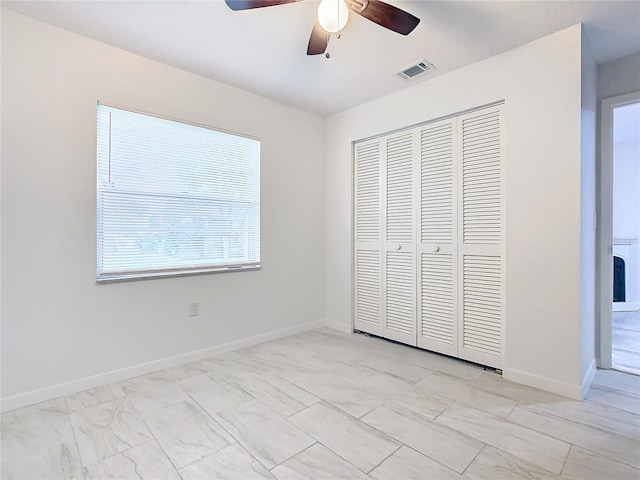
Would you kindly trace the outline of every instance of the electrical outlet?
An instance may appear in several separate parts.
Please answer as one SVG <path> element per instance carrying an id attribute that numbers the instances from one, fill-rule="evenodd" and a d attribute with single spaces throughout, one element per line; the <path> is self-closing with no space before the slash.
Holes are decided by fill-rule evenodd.
<path id="1" fill-rule="evenodd" d="M 190 316 L 198 316 L 199 314 L 199 303 L 195 302 L 191 302 L 189 306 L 189 312 Z"/>

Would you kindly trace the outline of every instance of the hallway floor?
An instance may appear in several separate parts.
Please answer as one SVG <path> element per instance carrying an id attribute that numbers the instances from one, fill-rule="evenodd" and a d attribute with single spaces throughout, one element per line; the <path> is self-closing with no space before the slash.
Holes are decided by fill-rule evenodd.
<path id="1" fill-rule="evenodd" d="M 612 365 L 614 369 L 638 375 L 640 375 L 640 311 L 632 312 L 613 312 Z"/>

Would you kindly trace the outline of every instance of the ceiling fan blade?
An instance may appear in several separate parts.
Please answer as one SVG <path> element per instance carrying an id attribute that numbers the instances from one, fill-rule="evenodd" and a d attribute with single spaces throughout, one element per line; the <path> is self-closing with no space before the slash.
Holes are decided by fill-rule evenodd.
<path id="1" fill-rule="evenodd" d="M 351 9 L 369 20 L 377 24 L 403 35 L 407 35 L 413 31 L 419 23 L 420 19 L 411 14 L 392 5 L 387 4 L 379 0 L 351 0 L 350 5 Z"/>
<path id="2" fill-rule="evenodd" d="M 321 28 L 317 21 L 316 21 L 309 40 L 307 51 L 307 55 L 316 55 L 321 54 L 325 52 L 328 44 L 329 38 L 329 34 L 325 30 Z"/>
<path id="3" fill-rule="evenodd" d="M 293 3 L 298 0 L 225 0 L 226 3 L 232 10 L 237 11 L 258 8 L 280 5 L 284 4 Z"/>

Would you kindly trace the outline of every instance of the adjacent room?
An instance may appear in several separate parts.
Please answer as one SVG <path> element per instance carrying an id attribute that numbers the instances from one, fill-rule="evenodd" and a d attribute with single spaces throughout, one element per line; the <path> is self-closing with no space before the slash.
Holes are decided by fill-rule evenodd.
<path id="1" fill-rule="evenodd" d="M 1 478 L 6 479 L 448 480 L 513 479 L 631 480 L 640 478 L 640 358 L 638 226 L 640 222 L 640 1 L 205 0 L 197 1 L 2 1 L 0 11 L 0 192 Z"/>

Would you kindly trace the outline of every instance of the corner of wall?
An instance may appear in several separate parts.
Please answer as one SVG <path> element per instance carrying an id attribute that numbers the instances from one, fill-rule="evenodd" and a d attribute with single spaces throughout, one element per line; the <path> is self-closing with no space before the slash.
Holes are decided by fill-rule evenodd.
<path id="1" fill-rule="evenodd" d="M 324 324 L 327 327 L 345 333 L 353 333 L 353 328 L 351 324 L 338 321 L 330 319 L 325 319 Z"/>
<path id="2" fill-rule="evenodd" d="M 505 368 L 503 371 L 503 377 L 508 380 L 557 394 L 566 397 L 577 400 L 583 400 L 582 387 L 580 386 L 563 382 L 550 378 L 511 368 Z"/>
<path id="3" fill-rule="evenodd" d="M 581 219 L 580 231 L 581 241 L 581 249 L 580 342 L 580 379 L 583 386 L 595 362 L 596 340 L 595 324 L 596 307 L 596 143 L 597 77 L 597 67 L 584 26 L 581 27 L 581 85 L 580 182 L 580 197 Z"/>

